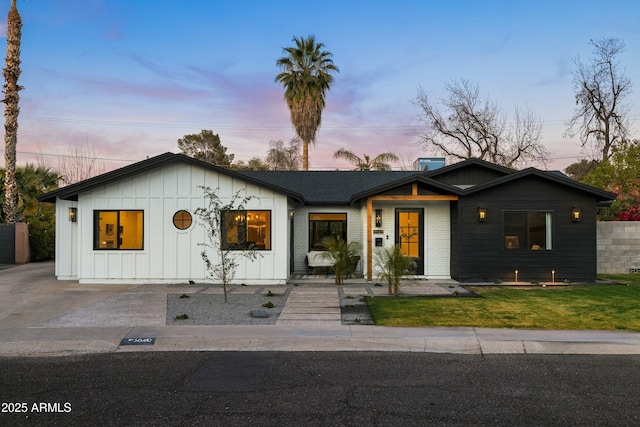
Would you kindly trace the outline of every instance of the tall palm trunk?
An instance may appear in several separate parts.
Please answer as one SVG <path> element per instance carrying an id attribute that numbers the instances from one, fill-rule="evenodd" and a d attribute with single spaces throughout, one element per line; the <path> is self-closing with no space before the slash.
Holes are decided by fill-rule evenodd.
<path id="1" fill-rule="evenodd" d="M 21 88 L 18 84 L 18 79 L 20 75 L 20 50 L 22 21 L 16 6 L 16 0 L 12 0 L 7 20 L 7 37 L 6 66 L 3 70 L 5 81 L 4 87 L 5 119 L 5 203 L 4 210 L 6 223 L 11 224 L 17 222 L 17 197 L 16 164 L 17 139 L 19 106 L 19 92 Z"/>
<path id="2" fill-rule="evenodd" d="M 308 141 L 303 140 L 302 147 L 303 152 L 302 153 L 302 170 L 307 171 L 308 171 L 308 148 L 309 144 Z"/>

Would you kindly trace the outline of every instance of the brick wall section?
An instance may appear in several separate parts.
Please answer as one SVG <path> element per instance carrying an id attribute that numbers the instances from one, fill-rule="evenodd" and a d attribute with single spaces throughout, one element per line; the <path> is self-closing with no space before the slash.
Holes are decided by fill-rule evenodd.
<path id="1" fill-rule="evenodd" d="M 626 274 L 632 272 L 630 269 L 638 269 L 633 272 L 640 272 L 640 222 L 620 221 L 614 221 L 610 222 L 597 222 L 597 272 L 600 274 Z"/>
<path id="2" fill-rule="evenodd" d="M 30 260 L 30 255 L 29 236 L 28 225 L 25 223 L 15 223 L 15 264 L 27 264 Z"/>

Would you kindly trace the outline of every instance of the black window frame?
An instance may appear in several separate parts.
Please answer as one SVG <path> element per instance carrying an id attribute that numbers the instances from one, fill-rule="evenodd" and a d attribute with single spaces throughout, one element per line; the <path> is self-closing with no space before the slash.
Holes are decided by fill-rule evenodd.
<path id="1" fill-rule="evenodd" d="M 194 223 L 193 216 L 187 209 L 182 209 L 175 212 L 172 218 L 172 223 L 176 229 L 180 231 L 184 231 L 188 230 L 192 227 Z M 187 220 L 185 217 L 185 213 L 188 220 L 188 226 L 185 227 L 184 224 Z"/>
<path id="2" fill-rule="evenodd" d="M 137 251 L 144 250 L 144 217 L 145 217 L 143 209 L 97 209 L 93 211 L 93 250 L 100 251 Z M 120 219 L 121 213 L 131 212 L 140 213 L 142 216 L 142 222 L 140 231 L 141 245 L 139 248 L 121 248 L 122 242 L 120 235 L 123 231 Z M 102 212 L 117 213 L 115 224 L 108 224 L 114 227 L 112 232 L 114 235 L 114 247 L 100 247 L 100 215 Z"/>
<path id="3" fill-rule="evenodd" d="M 220 218 L 222 241 L 222 250 L 245 250 L 268 251 L 272 251 L 272 210 L 266 209 L 247 209 L 243 210 L 228 210 L 220 212 L 221 218 Z M 269 238 L 268 243 L 261 247 L 249 241 L 248 213 L 269 212 L 268 232 Z M 238 242 L 229 243 L 227 229 L 233 222 L 239 231 L 243 230 L 244 232 L 238 232 Z"/>
<path id="4" fill-rule="evenodd" d="M 333 234 L 331 231 L 332 227 L 329 223 L 340 223 L 342 230 L 340 237 L 345 241 L 347 241 L 348 223 L 347 221 L 348 217 L 347 213 L 343 212 L 311 212 L 308 217 L 309 237 L 308 247 L 310 251 L 326 250 L 322 245 L 322 241 Z M 317 223 L 327 223 L 327 228 L 330 233 L 319 237 L 319 241 L 316 241 L 316 231 L 319 224 Z M 344 219 L 322 220 L 324 219 L 311 219 L 315 215 L 327 215 L 325 216 L 337 215 L 344 216 Z"/>
<path id="5" fill-rule="evenodd" d="M 505 209 L 502 216 L 503 224 L 502 228 L 503 244 L 502 249 L 509 252 L 514 251 L 549 252 L 554 250 L 554 236 L 555 232 L 554 227 L 554 211 L 550 209 Z M 524 220 L 518 232 L 518 225 L 511 222 L 509 225 L 507 215 L 523 215 Z M 543 218 L 543 230 L 535 232 L 535 214 L 544 214 Z M 536 238 L 536 234 L 544 237 L 544 239 Z M 549 224 L 547 218 L 551 218 Z M 536 227 L 541 227 L 541 224 Z"/>

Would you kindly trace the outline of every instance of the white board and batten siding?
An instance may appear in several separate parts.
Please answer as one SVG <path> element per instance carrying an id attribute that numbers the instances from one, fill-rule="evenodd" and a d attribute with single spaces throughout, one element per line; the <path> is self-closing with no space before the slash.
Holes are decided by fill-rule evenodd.
<path id="1" fill-rule="evenodd" d="M 424 216 L 423 220 L 424 232 L 423 240 L 424 244 L 424 275 L 419 277 L 433 280 L 442 279 L 450 279 L 450 255 L 451 251 L 450 232 L 450 203 L 446 201 L 428 201 L 424 202 L 378 202 L 373 208 L 382 209 L 382 225 L 378 229 L 383 233 L 371 235 L 375 246 L 375 238 L 383 238 L 383 247 L 388 248 L 393 247 L 396 241 L 396 235 L 395 212 L 397 208 L 422 208 Z M 373 278 L 376 279 L 379 272 L 376 265 L 375 254 L 377 248 L 373 245 Z M 362 213 L 362 222 L 366 221 L 366 208 Z M 366 241 L 366 228 L 363 234 L 363 241 Z M 365 245 L 363 258 L 366 259 L 366 247 Z"/>
<path id="2" fill-rule="evenodd" d="M 212 171 L 184 163 L 175 163 L 132 176 L 79 195 L 78 204 L 78 234 L 75 240 L 77 264 L 76 278 L 82 283 L 118 282 L 127 283 L 180 283 L 192 280 L 199 282 L 210 281 L 201 254 L 206 237 L 205 230 L 195 212 L 197 208 L 206 206 L 202 185 L 217 191 L 223 202 L 228 201 L 239 190 L 241 196 L 248 195 L 254 196 L 244 208 L 271 211 L 271 250 L 259 251 L 261 256 L 252 261 L 238 256 L 239 265 L 234 283 L 245 284 L 264 284 L 285 283 L 288 277 L 288 259 L 289 243 L 287 239 L 288 220 L 287 199 L 285 195 Z M 95 210 L 140 210 L 144 211 L 143 226 L 143 236 L 144 246 L 142 250 L 93 250 L 94 214 Z M 193 215 L 194 223 L 187 230 L 178 230 L 173 224 L 173 215 L 180 210 L 187 210 Z M 73 270 L 68 261 L 61 260 L 61 266 L 56 270 L 73 276 Z M 58 200 L 58 213 L 66 210 L 66 202 Z M 74 257 L 74 249 L 59 246 Z M 216 258 L 216 253 L 208 253 L 213 262 Z M 59 236 L 64 236 L 65 230 L 61 230 Z"/>

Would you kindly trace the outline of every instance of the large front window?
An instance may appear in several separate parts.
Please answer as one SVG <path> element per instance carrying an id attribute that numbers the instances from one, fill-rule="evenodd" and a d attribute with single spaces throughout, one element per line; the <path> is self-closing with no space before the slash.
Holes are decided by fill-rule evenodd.
<path id="1" fill-rule="evenodd" d="M 233 249 L 242 250 L 246 249 L 261 250 L 271 250 L 271 211 L 248 211 L 233 210 L 222 213 L 223 229 L 222 235 L 223 239 L 223 249 Z"/>
<path id="2" fill-rule="evenodd" d="M 309 216 L 309 230 L 310 234 L 309 241 L 309 251 L 320 250 L 324 250 L 325 248 L 322 243 L 323 240 L 331 236 L 340 237 L 345 241 L 347 241 L 347 213 L 311 213 Z"/>
<path id="3" fill-rule="evenodd" d="M 143 211 L 139 210 L 107 210 L 102 211 L 94 211 L 94 249 L 99 250 L 139 250 L 143 249 Z"/>
<path id="4" fill-rule="evenodd" d="M 504 231 L 505 249 L 512 250 L 522 249 L 537 250 L 552 250 L 552 213 L 541 211 L 504 211 Z"/>

